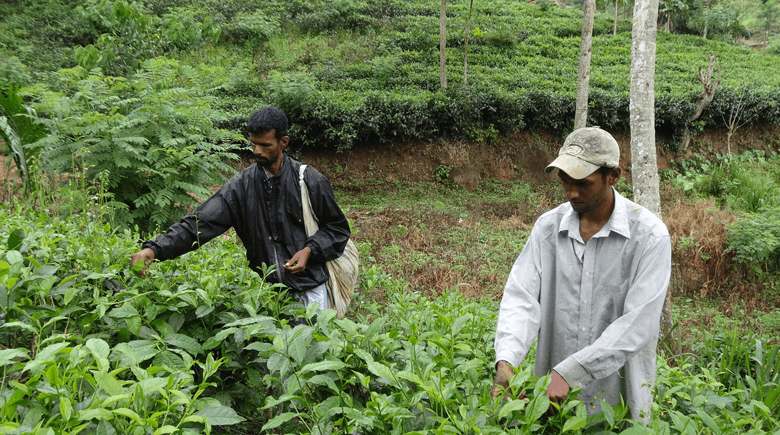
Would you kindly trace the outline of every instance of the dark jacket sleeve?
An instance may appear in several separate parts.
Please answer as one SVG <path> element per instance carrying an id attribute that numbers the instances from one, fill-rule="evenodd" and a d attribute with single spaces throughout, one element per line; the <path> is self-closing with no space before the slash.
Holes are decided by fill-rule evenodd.
<path id="1" fill-rule="evenodd" d="M 312 250 L 312 258 L 319 262 L 331 261 L 341 256 L 351 233 L 347 219 L 341 209 L 336 202 L 330 181 L 316 169 L 309 166 L 305 171 L 304 177 L 309 193 L 313 211 L 317 218 L 319 229 L 315 234 L 307 239 L 305 246 L 309 246 Z"/>
<path id="2" fill-rule="evenodd" d="M 224 233 L 234 225 L 234 217 L 236 213 L 236 204 L 234 183 L 228 182 L 215 194 L 185 216 L 177 223 L 168 228 L 167 232 L 158 236 L 153 240 L 144 242 L 143 247 L 150 247 L 155 253 L 155 258 L 160 261 L 172 259 L 194 250 L 214 238 Z"/>

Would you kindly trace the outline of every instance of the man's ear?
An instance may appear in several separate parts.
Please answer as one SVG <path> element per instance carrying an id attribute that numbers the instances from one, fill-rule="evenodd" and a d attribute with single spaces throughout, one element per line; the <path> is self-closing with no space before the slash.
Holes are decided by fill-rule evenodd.
<path id="1" fill-rule="evenodd" d="M 613 186 L 617 183 L 620 178 L 622 171 L 620 167 L 617 167 L 613 168 L 608 177 L 608 181 L 611 186 Z"/>
<path id="2" fill-rule="evenodd" d="M 280 144 L 283 150 L 289 143 L 290 139 L 288 136 L 283 136 L 279 141 Z"/>

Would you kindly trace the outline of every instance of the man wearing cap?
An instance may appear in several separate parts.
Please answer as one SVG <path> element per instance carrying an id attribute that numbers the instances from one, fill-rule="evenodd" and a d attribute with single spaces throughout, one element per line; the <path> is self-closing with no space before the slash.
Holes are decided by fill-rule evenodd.
<path id="1" fill-rule="evenodd" d="M 631 418 L 648 424 L 652 402 L 651 389 L 655 376 L 656 354 L 661 312 L 671 273 L 671 246 L 668 230 L 661 220 L 651 212 L 621 196 L 614 188 L 621 174 L 618 144 L 610 134 L 598 128 L 580 128 L 568 136 L 557 157 L 544 171 L 559 169 L 558 175 L 569 201 L 539 216 L 521 253 L 514 264 L 507 281 L 500 306 L 495 341 L 497 371 L 492 392 L 493 397 L 500 396 L 514 374 L 513 368 L 521 364 L 538 335 L 534 371 L 535 376 L 551 375 L 551 382 L 546 394 L 553 403 L 561 404 L 571 388 L 582 387 L 580 397 L 591 414 L 600 412 L 602 399 L 614 406 L 624 403 L 629 407 Z"/>

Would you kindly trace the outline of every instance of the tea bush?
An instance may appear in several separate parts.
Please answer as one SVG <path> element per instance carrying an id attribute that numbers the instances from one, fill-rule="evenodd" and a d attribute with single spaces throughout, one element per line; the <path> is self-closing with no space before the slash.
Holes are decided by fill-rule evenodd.
<path id="1" fill-rule="evenodd" d="M 346 151 L 359 144 L 449 137 L 467 139 L 472 131 L 494 127 L 504 136 L 516 128 L 565 132 L 574 111 L 581 13 L 577 8 L 562 8 L 522 2 L 484 2 L 473 5 L 467 85 L 463 85 L 463 52 L 468 2 L 448 3 L 447 53 L 449 90 L 438 88 L 438 5 L 429 2 L 389 0 L 342 0 L 335 2 L 284 0 L 279 2 L 191 0 L 179 5 L 163 0 L 149 0 L 139 3 L 103 0 L 61 12 L 84 37 L 56 40 L 45 54 L 38 53 L 25 35 L 39 41 L 50 28 L 44 22 L 17 14 L 0 26 L 5 51 L 19 59 L 28 70 L 14 68 L 4 79 L 32 83 L 47 73 L 43 82 L 55 89 L 60 80 L 54 70 L 77 61 L 86 68 L 98 66 L 110 74 L 129 76 L 148 58 L 161 55 L 175 56 L 196 65 L 211 65 L 215 53 L 233 53 L 237 47 L 248 67 L 234 71 L 243 78 L 232 85 L 200 89 L 216 98 L 228 97 L 213 118 L 222 126 L 239 129 L 241 113 L 260 103 L 285 105 L 296 114 L 294 122 L 303 145 Z M 722 129 L 737 96 L 746 98 L 745 120 L 752 124 L 780 123 L 780 77 L 776 72 L 777 55 L 756 52 L 718 40 L 704 40 L 699 37 L 659 32 L 657 38 L 656 89 L 656 131 L 673 148 L 685 130 Z M 589 123 L 613 130 L 627 130 L 631 35 L 630 20 L 620 20 L 618 35 L 612 35 L 612 20 L 599 13 L 594 23 Z M 706 67 L 709 54 L 717 54 L 723 81 L 713 102 L 693 125 L 690 118 L 702 86 L 695 77 L 698 66 Z M 35 11 L 47 17 L 64 4 L 62 0 L 48 8 L 37 4 Z M 399 132 L 399 120 L 417 118 L 404 124 L 415 131 Z M 441 106 L 454 110 L 439 118 Z M 741 83 L 751 83 L 750 89 L 743 92 Z M 44 61 L 43 57 L 56 55 L 58 60 Z M 315 88 L 288 85 L 309 83 Z M 78 44 L 76 57 L 68 53 Z"/>
<path id="2" fill-rule="evenodd" d="M 361 270 L 361 282 L 348 318 L 337 320 L 332 309 L 317 315 L 315 304 L 304 310 L 277 285 L 270 285 L 248 268 L 244 253 L 234 236 L 219 238 L 178 259 L 152 265 L 146 278 L 139 278 L 129 264 L 129 255 L 138 249 L 139 234 L 103 223 L 112 213 L 104 200 L 72 191 L 72 200 L 88 204 L 82 213 L 60 218 L 55 203 L 46 206 L 54 213 L 20 203 L 0 206 L 0 365 L 4 369 L 0 386 L 0 427 L 4 431 L 37 431 L 99 433 L 211 433 L 226 425 L 241 425 L 244 432 L 321 433 L 604 433 L 777 433 L 779 347 L 756 337 L 742 337 L 727 332 L 706 337 L 693 353 L 672 367 L 659 357 L 652 419 L 648 428 L 629 426 L 625 408 L 602 405 L 603 413 L 588 416 L 574 390 L 556 417 L 543 416 L 549 405 L 543 393 L 550 378 L 532 376 L 533 350 L 510 384 L 510 398 L 525 390 L 531 402 L 491 399 L 494 356 L 492 348 L 497 312 L 495 301 L 467 299 L 454 290 L 430 301 L 374 266 Z M 376 286 L 384 286 L 387 299 L 380 303 L 367 297 Z M 300 316 L 309 320 L 304 326 L 290 322 Z"/>

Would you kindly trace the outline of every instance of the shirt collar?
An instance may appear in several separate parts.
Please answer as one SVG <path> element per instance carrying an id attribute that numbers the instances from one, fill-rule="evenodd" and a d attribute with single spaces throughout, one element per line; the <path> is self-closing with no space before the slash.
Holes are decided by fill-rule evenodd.
<path id="1" fill-rule="evenodd" d="M 607 237 L 612 231 L 627 238 L 631 237 L 627 210 L 629 201 L 625 198 L 613 187 L 615 201 L 613 211 L 608 222 L 592 237 Z M 559 233 L 567 231 L 570 237 L 579 238 L 579 216 L 568 201 L 565 205 L 565 213 L 559 225 Z"/>

